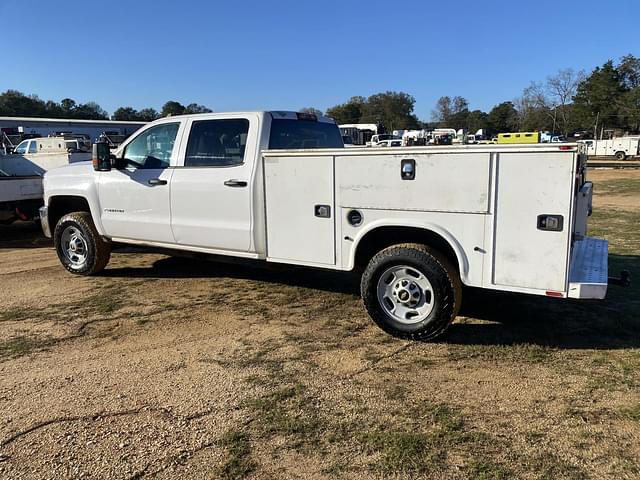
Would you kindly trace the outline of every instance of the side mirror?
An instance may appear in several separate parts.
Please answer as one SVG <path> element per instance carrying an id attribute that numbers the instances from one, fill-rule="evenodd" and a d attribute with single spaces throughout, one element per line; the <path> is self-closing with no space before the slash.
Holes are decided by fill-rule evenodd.
<path id="1" fill-rule="evenodd" d="M 111 164 L 111 156 L 108 144 L 105 142 L 98 142 L 93 145 L 92 153 L 92 157 L 93 167 L 95 171 L 110 171 L 112 167 Z"/>
<path id="2" fill-rule="evenodd" d="M 112 164 L 114 168 L 120 170 L 125 169 L 127 165 L 127 160 L 123 157 L 117 157 L 113 154 L 111 154 Z"/>

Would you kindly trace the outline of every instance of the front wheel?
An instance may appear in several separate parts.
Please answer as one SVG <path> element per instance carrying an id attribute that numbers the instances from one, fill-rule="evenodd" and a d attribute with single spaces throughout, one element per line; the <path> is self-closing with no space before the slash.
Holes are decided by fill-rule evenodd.
<path id="1" fill-rule="evenodd" d="M 425 340 L 432 339 L 442 334 L 456 317 L 461 301 L 461 282 L 457 272 L 444 256 L 423 245 L 415 244 L 401 244 L 386 248 L 373 257 L 364 271 L 361 281 L 361 293 L 366 309 L 376 324 L 388 333 L 401 338 Z"/>
<path id="2" fill-rule="evenodd" d="M 90 214 L 86 212 L 75 212 L 63 216 L 56 225 L 54 233 L 54 245 L 59 258 L 63 266 L 72 273 L 82 275 L 93 275 L 103 270 L 109 262 L 112 245 L 101 238 L 94 225 Z"/>

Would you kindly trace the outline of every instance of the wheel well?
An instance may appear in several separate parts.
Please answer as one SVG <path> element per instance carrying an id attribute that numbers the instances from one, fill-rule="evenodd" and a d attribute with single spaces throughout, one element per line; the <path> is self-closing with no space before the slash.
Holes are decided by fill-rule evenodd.
<path id="1" fill-rule="evenodd" d="M 56 196 L 49 199 L 48 214 L 49 223 L 52 233 L 61 217 L 69 213 L 81 211 L 90 212 L 89 204 L 85 198 L 76 196 Z"/>
<path id="2" fill-rule="evenodd" d="M 364 268 L 372 257 L 381 250 L 392 245 L 403 243 L 416 243 L 428 246 L 439 252 L 447 258 L 455 268 L 459 272 L 459 260 L 454 250 L 449 243 L 440 235 L 430 230 L 420 228 L 391 226 L 387 227 L 379 227 L 369 232 L 362 238 L 358 244 L 355 259 L 355 268 Z"/>

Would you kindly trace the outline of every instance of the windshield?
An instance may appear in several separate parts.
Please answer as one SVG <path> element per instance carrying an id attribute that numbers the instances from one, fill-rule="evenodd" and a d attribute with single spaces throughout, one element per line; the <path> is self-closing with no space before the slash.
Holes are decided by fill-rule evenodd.
<path id="1" fill-rule="evenodd" d="M 334 123 L 301 120 L 285 119 L 274 119 L 271 124 L 271 128 L 269 144 L 269 149 L 294 149 L 317 148 L 343 148 L 344 144 L 338 126 Z"/>
<path id="2" fill-rule="evenodd" d="M 14 153 L 19 154 L 25 154 L 27 151 L 27 147 L 28 141 L 23 141 L 15 148 Z"/>

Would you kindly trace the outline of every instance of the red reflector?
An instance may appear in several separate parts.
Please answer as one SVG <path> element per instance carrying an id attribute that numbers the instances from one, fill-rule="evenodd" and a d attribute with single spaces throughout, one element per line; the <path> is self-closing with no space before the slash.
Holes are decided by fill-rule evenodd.
<path id="1" fill-rule="evenodd" d="M 566 145 L 564 146 L 559 146 L 559 149 L 562 150 L 571 150 L 573 147 Z"/>
<path id="2" fill-rule="evenodd" d="M 553 297 L 562 298 L 564 297 L 564 293 L 563 292 L 551 291 L 546 291 L 546 296 Z"/>

